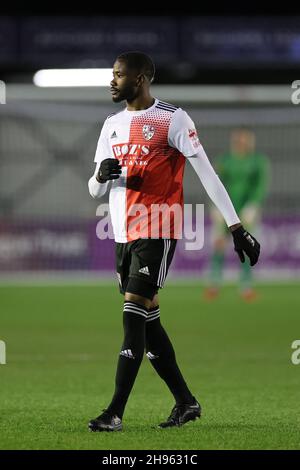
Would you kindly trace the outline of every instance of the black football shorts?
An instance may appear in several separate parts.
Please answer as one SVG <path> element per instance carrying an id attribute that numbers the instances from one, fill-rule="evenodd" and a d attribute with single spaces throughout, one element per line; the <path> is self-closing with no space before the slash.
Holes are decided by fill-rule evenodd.
<path id="1" fill-rule="evenodd" d="M 163 288 L 166 277 L 175 251 L 177 240 L 173 239 L 138 239 L 133 241 L 125 243 L 116 243 L 116 268 L 120 292 L 124 294 L 128 292 L 142 296 L 152 300 L 159 288 Z"/>

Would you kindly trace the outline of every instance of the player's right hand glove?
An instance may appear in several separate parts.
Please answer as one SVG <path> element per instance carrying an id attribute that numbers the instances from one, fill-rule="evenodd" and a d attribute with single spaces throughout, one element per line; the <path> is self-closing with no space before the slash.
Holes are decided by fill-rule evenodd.
<path id="1" fill-rule="evenodd" d="M 241 226 L 231 232 L 233 237 L 234 244 L 234 248 L 243 264 L 245 262 L 245 258 L 244 253 L 249 257 L 250 261 L 250 265 L 253 266 L 257 263 L 260 253 L 260 244 L 250 233 L 245 230 L 243 226 Z"/>
<path id="2" fill-rule="evenodd" d="M 116 158 L 107 158 L 101 162 L 100 167 L 98 173 L 96 177 L 97 181 L 101 183 L 104 183 L 109 180 L 113 180 L 119 178 L 122 170 L 122 168 L 119 162 Z"/>

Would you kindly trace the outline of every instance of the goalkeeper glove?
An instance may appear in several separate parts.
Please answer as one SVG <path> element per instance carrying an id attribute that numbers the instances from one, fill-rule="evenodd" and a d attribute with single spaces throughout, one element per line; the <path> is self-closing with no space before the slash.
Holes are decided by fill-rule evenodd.
<path id="1" fill-rule="evenodd" d="M 253 266 L 257 263 L 260 253 L 260 244 L 250 233 L 245 230 L 243 226 L 241 226 L 231 232 L 233 237 L 234 248 L 237 253 L 239 257 L 241 262 L 244 263 L 245 259 L 244 252 L 249 257 L 250 261 L 250 265 Z"/>
<path id="2" fill-rule="evenodd" d="M 107 158 L 101 162 L 100 167 L 98 173 L 96 177 L 97 181 L 101 183 L 104 183 L 109 180 L 113 180 L 119 178 L 120 175 L 122 170 L 121 166 L 116 158 Z"/>

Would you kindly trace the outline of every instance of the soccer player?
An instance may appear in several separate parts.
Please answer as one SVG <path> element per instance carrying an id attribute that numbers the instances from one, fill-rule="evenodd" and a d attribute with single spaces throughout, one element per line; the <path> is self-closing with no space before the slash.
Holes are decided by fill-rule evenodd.
<path id="1" fill-rule="evenodd" d="M 107 408 L 96 418 L 89 421 L 89 430 L 94 431 L 117 431 L 122 429 L 122 419 L 127 401 L 133 386 L 145 351 L 153 367 L 168 387 L 175 400 L 175 404 L 168 419 L 158 425 L 161 429 L 180 425 L 200 417 L 202 408 L 188 386 L 179 368 L 171 341 L 161 323 L 158 290 L 163 287 L 174 253 L 178 236 L 176 217 L 170 217 L 170 223 L 167 227 L 154 210 L 158 206 L 183 208 L 183 172 L 186 159 L 190 161 L 209 195 L 221 212 L 233 236 L 234 247 L 243 262 L 245 253 L 253 266 L 259 258 L 260 245 L 243 227 L 226 191 L 211 165 L 199 140 L 193 121 L 182 109 L 151 96 L 150 85 L 154 77 L 154 65 L 150 57 L 143 53 L 134 51 L 121 54 L 114 63 L 111 93 L 113 102 L 118 103 L 125 100 L 127 105 L 123 110 L 107 117 L 100 134 L 95 157 L 96 169 L 88 184 L 91 197 L 100 198 L 111 184 L 109 196 L 110 213 L 114 232 L 116 253 L 116 265 L 120 291 L 124 296 L 123 321 L 124 337 L 117 365 L 114 394 Z"/>
<path id="2" fill-rule="evenodd" d="M 230 151 L 220 156 L 217 160 L 215 167 L 219 177 L 226 188 L 243 224 L 245 224 L 251 232 L 255 231 L 260 219 L 262 204 L 266 195 L 269 176 L 269 166 L 267 157 L 255 151 L 255 135 L 250 129 L 242 128 L 236 128 L 231 133 L 231 140 Z M 218 296 L 220 289 L 225 256 L 225 250 L 228 239 L 228 230 L 221 214 L 214 206 L 211 210 L 213 248 L 210 263 L 210 283 L 209 287 L 205 289 L 204 294 L 207 299 L 213 299 Z M 252 284 L 252 271 L 247 259 L 241 266 L 240 277 L 240 293 L 242 298 L 247 301 L 254 300 L 257 296 Z"/>

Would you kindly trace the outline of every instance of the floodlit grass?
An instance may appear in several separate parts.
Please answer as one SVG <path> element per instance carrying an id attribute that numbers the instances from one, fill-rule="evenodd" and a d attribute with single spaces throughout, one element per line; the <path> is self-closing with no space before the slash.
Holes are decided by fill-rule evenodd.
<path id="1" fill-rule="evenodd" d="M 0 290 L 0 338 L 7 343 L 7 365 L 0 365 L 0 449 L 7 449 L 266 449 L 300 449 L 300 367 L 291 363 L 292 341 L 300 338 L 299 285 L 258 286 L 259 300 L 248 304 L 238 299 L 236 287 L 225 287 L 217 300 L 209 302 L 203 300 L 201 288 L 194 284 L 168 285 L 160 294 L 161 318 L 174 344 L 179 364 L 192 391 L 203 406 L 203 417 L 180 428 L 161 430 L 154 426 L 168 416 L 173 405 L 173 399 L 165 385 L 157 375 L 145 356 L 124 416 L 124 430 L 118 433 L 88 433 L 87 422 L 108 405 L 113 392 L 115 369 L 122 338 L 122 297 L 118 293 L 117 286 L 103 285 L 46 286 L 42 287 L 2 286 Z"/>

